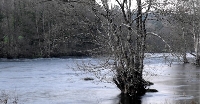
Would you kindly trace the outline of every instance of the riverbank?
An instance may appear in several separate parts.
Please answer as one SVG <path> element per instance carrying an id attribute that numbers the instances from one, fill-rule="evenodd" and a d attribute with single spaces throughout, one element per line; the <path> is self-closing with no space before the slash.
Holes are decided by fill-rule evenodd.
<path id="1" fill-rule="evenodd" d="M 48 55 L 49 54 L 45 54 L 39 55 L 30 53 L 20 54 L 15 54 L 11 55 L 7 54 L 0 54 L 0 58 L 14 59 L 21 58 L 33 59 L 34 58 L 53 58 L 68 57 L 88 57 L 92 55 L 88 52 L 87 51 L 83 52 L 75 51 L 71 51 L 73 52 L 61 53 L 52 53 Z"/>

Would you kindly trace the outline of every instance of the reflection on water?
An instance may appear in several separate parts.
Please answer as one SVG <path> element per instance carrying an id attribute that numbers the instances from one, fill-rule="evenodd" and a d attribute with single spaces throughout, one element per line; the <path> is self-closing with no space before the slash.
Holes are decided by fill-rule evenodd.
<path id="1" fill-rule="evenodd" d="M 144 71 L 146 72 L 145 79 L 154 83 L 155 84 L 149 88 L 156 89 L 160 92 L 152 93 L 146 93 L 143 97 L 139 98 L 132 99 L 126 96 L 119 95 L 120 91 L 116 88 L 115 84 L 100 82 L 91 74 L 87 73 L 83 75 L 81 71 L 75 71 L 69 67 L 75 67 L 77 62 L 88 61 L 88 60 L 93 61 L 97 59 L 87 58 L 79 59 L 73 58 L 63 59 L 51 58 L 49 59 L 30 59 L 12 60 L 0 59 L 0 90 L 4 90 L 10 93 L 16 93 L 20 103 L 18 104 L 156 104 L 166 104 L 183 103 L 200 102 L 200 68 L 195 66 L 191 64 L 175 64 L 170 67 L 168 64 L 165 64 L 163 59 L 160 58 L 148 59 L 144 61 L 146 62 Z M 87 77 L 95 78 L 96 79 L 89 81 L 82 80 Z"/>
<path id="2" fill-rule="evenodd" d="M 118 104 L 141 104 L 141 98 L 137 97 L 139 98 L 132 98 L 129 96 L 122 94 L 120 94 L 119 96 L 119 100 L 120 99 Z"/>
<path id="3" fill-rule="evenodd" d="M 155 83 L 154 84 L 154 85 L 150 87 L 156 89 L 160 92 L 154 93 L 147 93 L 142 99 L 142 103 L 145 104 L 152 102 L 161 103 L 163 102 L 168 103 L 183 103 L 200 102 L 199 100 L 200 98 L 200 76 L 199 78 L 200 72 L 200 68 L 195 66 L 191 64 L 175 64 L 170 67 L 166 65 L 162 65 L 162 67 L 157 67 L 153 66 L 160 69 L 156 70 L 146 68 L 150 71 L 154 71 L 152 72 L 156 73 L 156 76 L 152 76 L 148 79 Z M 148 66 L 151 67 L 151 65 Z M 160 99 L 159 100 L 159 101 L 156 100 Z"/>

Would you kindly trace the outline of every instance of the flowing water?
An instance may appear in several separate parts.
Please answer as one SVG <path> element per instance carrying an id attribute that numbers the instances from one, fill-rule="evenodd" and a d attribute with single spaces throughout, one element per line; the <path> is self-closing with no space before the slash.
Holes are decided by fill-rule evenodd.
<path id="1" fill-rule="evenodd" d="M 77 68 L 77 63 L 88 62 L 95 62 L 99 59 L 89 58 L 66 58 L 26 59 L 16 59 L 10 60 L 4 59 L 0 59 L 0 97 L 2 97 L 3 93 L 7 94 L 9 99 L 10 104 L 17 98 L 18 104 L 122 104 L 156 104 L 164 104 L 185 103 L 200 102 L 200 68 L 196 67 L 191 64 L 187 64 L 175 63 L 171 65 L 162 58 L 158 57 L 150 58 L 145 59 L 145 65 L 144 78 L 154 83 L 155 84 L 149 88 L 156 89 L 160 92 L 152 93 L 147 93 L 138 100 L 133 100 L 131 103 L 120 97 L 120 92 L 114 84 L 110 83 L 102 82 L 93 75 L 95 74 L 85 73 L 82 71 L 74 69 Z M 94 78 L 94 80 L 89 80 L 87 81 L 83 78 Z"/>

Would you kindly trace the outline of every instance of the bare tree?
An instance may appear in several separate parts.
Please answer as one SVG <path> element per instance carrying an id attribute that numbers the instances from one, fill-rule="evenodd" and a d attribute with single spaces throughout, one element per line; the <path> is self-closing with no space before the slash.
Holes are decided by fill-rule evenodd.
<path id="1" fill-rule="evenodd" d="M 196 56 L 195 54 L 196 60 L 196 65 L 200 65 L 200 36 L 199 32 L 200 28 L 200 22 L 199 24 L 200 18 L 200 4 L 199 0 L 193 0 L 189 1 L 191 2 L 191 7 L 192 5 L 191 10 L 190 12 L 192 16 L 192 28 L 191 30 L 194 37 L 194 46 L 195 52 Z"/>
<path id="2" fill-rule="evenodd" d="M 179 26 L 177 26 L 182 33 L 182 38 L 181 38 L 183 41 L 181 46 L 183 46 L 183 54 L 184 52 L 183 58 L 185 62 L 187 62 L 186 57 L 187 48 L 188 42 L 187 44 L 188 39 L 186 37 L 191 35 L 188 34 L 192 34 L 193 36 L 192 35 L 194 42 L 193 40 L 194 47 L 195 51 L 194 49 L 195 54 L 194 55 L 191 51 L 191 54 L 195 56 L 196 64 L 196 65 L 200 65 L 200 51 L 199 53 L 200 48 L 200 44 L 199 37 L 200 39 L 199 31 L 200 23 L 199 25 L 200 17 L 200 7 L 199 0 L 180 0 L 176 3 L 173 3 L 176 5 L 176 9 L 171 13 Z"/>
<path id="3" fill-rule="evenodd" d="M 195 50 L 195 54 L 192 54 L 192 51 L 191 54 L 195 56 L 196 64 L 198 65 L 200 64 L 199 59 L 199 51 L 198 53 L 199 47 L 199 32 L 198 34 L 199 28 L 199 5 L 198 1 L 190 0 L 187 1 L 181 0 L 177 2 L 176 7 L 177 7 L 175 15 L 175 19 L 178 20 L 178 24 L 180 29 L 179 29 L 182 33 L 182 38 L 181 38 L 183 41 L 181 46 L 183 46 L 183 56 L 184 62 L 188 62 L 186 58 L 186 54 L 188 51 L 187 52 L 187 47 L 191 41 L 187 38 L 188 36 L 192 37 L 194 41 L 193 40 L 194 44 L 193 45 Z M 193 35 L 190 35 L 191 34 Z M 188 41 L 190 42 L 187 42 Z"/>
<path id="4" fill-rule="evenodd" d="M 183 60 L 181 60 L 185 63 L 188 63 L 187 56 L 187 52 L 189 52 L 190 48 L 188 47 L 189 45 L 189 41 L 190 43 L 192 38 L 190 38 L 191 36 L 189 33 L 190 27 L 190 14 L 188 13 L 189 7 L 188 9 L 189 5 L 188 7 L 188 1 L 180 1 L 182 0 L 178 1 L 172 4 L 176 5 L 175 6 L 175 10 L 173 7 L 172 10 L 167 11 L 168 12 L 170 11 L 170 15 L 168 15 L 168 18 L 169 24 L 171 28 L 171 30 L 176 38 L 175 38 L 171 40 L 176 41 L 177 44 L 173 47 L 175 47 L 173 50 L 173 51 L 181 54 Z M 181 47 L 182 48 L 177 48 L 177 47 Z"/>
<path id="5" fill-rule="evenodd" d="M 144 65 L 143 65 L 145 49 L 146 49 L 146 38 L 147 34 L 146 29 L 146 23 L 148 16 L 148 12 L 149 12 L 153 1 L 152 0 L 148 0 L 144 3 L 143 4 L 141 0 L 136 0 L 135 2 L 132 0 L 116 0 L 118 6 L 110 6 L 108 0 L 101 0 L 102 5 L 102 9 L 98 10 L 94 8 L 93 9 L 98 20 L 100 21 L 102 30 L 98 30 L 99 33 L 103 33 L 101 35 L 95 39 L 103 47 L 107 50 L 107 53 L 110 53 L 112 58 L 114 61 L 114 65 L 113 69 L 115 70 L 115 76 L 113 79 L 114 82 L 120 90 L 121 90 L 122 94 L 128 95 L 134 97 L 142 95 L 146 92 L 146 91 L 145 87 L 149 84 L 143 79 L 143 71 Z M 137 9 L 133 9 L 133 6 L 136 1 L 137 5 Z M 144 12 L 143 13 L 145 7 L 146 11 Z"/>

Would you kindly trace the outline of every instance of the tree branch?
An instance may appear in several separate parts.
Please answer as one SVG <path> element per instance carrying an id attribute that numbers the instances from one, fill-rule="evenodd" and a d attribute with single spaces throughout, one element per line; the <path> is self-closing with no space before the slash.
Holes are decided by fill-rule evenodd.
<path id="1" fill-rule="evenodd" d="M 196 56 L 197 55 L 191 52 L 189 53 L 194 56 L 195 58 Z"/>
<path id="2" fill-rule="evenodd" d="M 169 48 L 172 53 L 172 48 L 171 47 L 162 37 L 155 33 L 151 32 L 147 32 L 147 34 L 153 35 L 161 39 Z"/>
<path id="3" fill-rule="evenodd" d="M 127 18 L 127 17 L 124 6 L 126 0 L 123 0 L 123 1 L 122 5 L 119 1 L 120 0 L 116 0 L 121 9 L 121 10 L 123 14 L 124 19 L 126 23 L 129 23 L 128 19 Z"/>
<path id="4" fill-rule="evenodd" d="M 147 17 L 148 17 L 148 13 L 150 10 L 152 4 L 152 0 L 149 0 L 148 10 L 147 8 L 146 13 L 144 21 L 146 21 Z"/>

